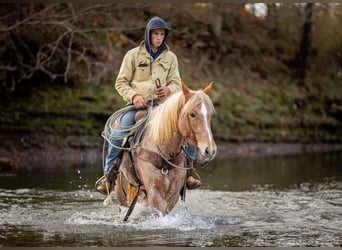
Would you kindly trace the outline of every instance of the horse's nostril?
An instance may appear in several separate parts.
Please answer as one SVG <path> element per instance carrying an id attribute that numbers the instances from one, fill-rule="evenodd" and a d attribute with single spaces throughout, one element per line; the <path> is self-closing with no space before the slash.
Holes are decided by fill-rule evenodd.
<path id="1" fill-rule="evenodd" d="M 205 150 L 205 155 L 209 155 L 210 153 L 210 149 L 207 147 Z"/>

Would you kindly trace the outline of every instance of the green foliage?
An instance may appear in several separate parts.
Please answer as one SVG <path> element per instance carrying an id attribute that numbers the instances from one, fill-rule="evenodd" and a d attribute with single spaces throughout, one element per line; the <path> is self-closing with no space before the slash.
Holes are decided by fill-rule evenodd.
<path id="1" fill-rule="evenodd" d="M 219 139 L 231 141 L 287 141 L 291 142 L 296 141 L 308 142 L 317 140 L 340 141 L 339 135 L 335 133 L 336 129 L 340 129 L 341 123 L 337 116 L 329 116 L 327 108 L 330 98 L 324 95 L 325 91 L 321 89 L 320 96 L 325 100 L 312 100 L 312 92 L 294 84 L 284 82 L 281 84 L 252 84 L 244 86 L 244 88 L 226 90 L 224 95 L 219 96 L 220 101 L 217 108 L 217 114 L 213 119 L 213 125 L 215 137 Z M 341 103 L 335 102 L 329 106 L 334 106 L 335 114 L 341 111 Z M 341 87 L 335 85 L 334 92 L 341 91 Z"/>
<path id="2" fill-rule="evenodd" d="M 39 89 L 25 104 L 29 110 L 39 112 L 72 113 L 97 113 L 104 114 L 109 113 L 122 104 L 122 102 L 113 86 L 108 85 L 94 86 L 91 85 L 82 87 L 60 86 L 56 86 L 52 88 Z"/>

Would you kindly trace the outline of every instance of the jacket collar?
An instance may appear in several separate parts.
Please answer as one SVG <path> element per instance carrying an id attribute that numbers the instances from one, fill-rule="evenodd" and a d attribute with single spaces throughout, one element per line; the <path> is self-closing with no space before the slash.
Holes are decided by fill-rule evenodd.
<path id="1" fill-rule="evenodd" d="M 145 54 L 147 58 L 151 58 L 151 56 L 148 52 L 145 45 L 145 40 L 144 40 L 142 41 L 141 41 L 138 47 L 139 48 L 138 51 L 139 54 Z M 170 50 L 169 46 L 166 44 L 165 43 L 165 48 L 161 54 L 161 56 L 164 52 L 165 53 Z M 155 59 L 156 61 L 159 57 L 160 59 L 160 55 Z"/>

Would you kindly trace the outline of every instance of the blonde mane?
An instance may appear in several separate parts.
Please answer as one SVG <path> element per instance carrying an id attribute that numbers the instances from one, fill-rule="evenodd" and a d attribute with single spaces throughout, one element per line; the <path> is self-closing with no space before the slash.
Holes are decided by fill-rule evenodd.
<path id="1" fill-rule="evenodd" d="M 215 112 L 215 110 L 211 100 L 207 94 L 200 90 L 195 91 L 191 90 L 191 96 L 185 104 L 185 99 L 182 91 L 177 92 L 169 97 L 162 103 L 155 107 L 150 114 L 148 120 L 146 127 L 146 136 L 156 145 L 160 145 L 163 141 L 168 140 L 174 136 L 178 131 L 178 121 L 180 117 L 184 118 L 189 110 L 201 103 L 206 103 L 210 109 L 211 113 Z"/>

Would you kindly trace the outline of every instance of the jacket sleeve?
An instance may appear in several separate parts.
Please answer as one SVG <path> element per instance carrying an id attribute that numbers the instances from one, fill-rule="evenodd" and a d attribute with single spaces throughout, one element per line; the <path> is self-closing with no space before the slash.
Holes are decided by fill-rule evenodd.
<path id="1" fill-rule="evenodd" d="M 131 83 L 134 74 L 135 68 L 134 55 L 133 57 L 134 50 L 130 50 L 132 51 L 128 51 L 124 57 L 115 83 L 115 87 L 119 94 L 123 97 L 124 101 L 128 102 L 132 102 L 132 98 L 137 94 L 137 92 L 133 90 L 130 83 Z"/>
<path id="2" fill-rule="evenodd" d="M 179 92 L 177 91 L 181 90 L 181 80 L 179 71 L 178 66 L 178 60 L 176 56 L 173 52 L 170 52 L 172 57 L 172 61 L 169 73 L 167 78 L 166 85 L 168 86 L 172 93 Z"/>

